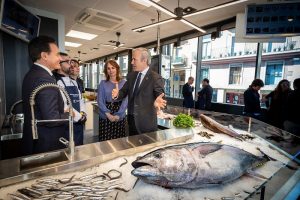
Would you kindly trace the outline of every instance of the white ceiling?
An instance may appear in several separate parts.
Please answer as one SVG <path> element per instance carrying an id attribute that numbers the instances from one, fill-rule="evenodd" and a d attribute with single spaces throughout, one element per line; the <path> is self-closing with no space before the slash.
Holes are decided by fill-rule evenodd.
<path id="1" fill-rule="evenodd" d="M 111 47 L 97 46 L 97 44 L 108 44 L 110 40 L 116 40 L 117 38 L 115 32 L 120 31 L 121 33 L 120 42 L 124 43 L 128 47 L 135 47 L 147 43 L 152 42 L 156 40 L 156 27 L 146 29 L 146 31 L 142 33 L 133 32 L 131 29 L 152 23 L 150 19 L 155 19 L 157 22 L 157 12 L 155 8 L 142 6 L 129 0 L 20 0 L 21 3 L 27 6 L 60 14 L 65 16 L 65 33 L 72 29 L 96 34 L 99 36 L 90 41 L 68 37 L 64 37 L 66 41 L 73 42 L 82 43 L 83 45 L 77 48 L 67 47 L 65 48 L 71 51 L 67 52 L 73 57 L 78 56 L 78 51 L 88 53 L 85 55 L 80 54 L 80 59 L 85 61 L 120 51 L 120 49 L 114 49 Z M 106 31 L 105 32 L 91 29 L 75 23 L 76 16 L 85 8 L 92 8 L 110 13 L 128 19 L 128 22 L 123 25 L 116 30 Z M 201 27 L 216 22 L 235 16 L 239 12 L 243 12 L 247 4 L 255 2 L 261 2 L 264 0 L 249 0 L 249 1 L 225 8 L 194 16 L 187 18 L 188 20 Z M 193 29 L 179 21 L 174 21 L 169 23 L 161 25 L 160 32 L 161 39 L 184 32 Z M 231 1 L 232 0 L 180 0 L 180 7 L 184 8 L 190 6 L 199 10 L 203 9 Z M 178 1 L 176 0 L 162 0 L 158 3 L 172 11 L 177 7 Z M 162 12 L 161 16 L 161 20 L 170 18 Z M 94 47 L 99 47 L 99 50 L 90 51 Z"/>

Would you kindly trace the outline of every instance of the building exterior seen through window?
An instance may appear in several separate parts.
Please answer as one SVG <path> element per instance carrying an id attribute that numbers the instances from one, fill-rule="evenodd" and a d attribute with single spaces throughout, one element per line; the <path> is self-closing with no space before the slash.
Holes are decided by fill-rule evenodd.
<path id="1" fill-rule="evenodd" d="M 235 29 L 222 31 L 221 38 L 217 38 L 213 41 L 210 40 L 210 35 L 202 37 L 202 48 L 201 75 L 201 79 L 204 78 L 202 67 L 210 70 L 204 72 L 205 74 L 209 74 L 210 84 L 214 89 L 213 99 L 212 100 L 219 103 L 244 104 L 243 93 L 251 83 L 255 77 L 255 65 L 257 53 L 257 43 L 235 43 Z M 293 80 L 300 77 L 300 36 L 296 37 L 287 37 L 285 43 L 263 43 L 263 49 L 261 67 L 259 77 L 257 77 L 264 81 L 265 85 L 260 92 L 262 97 L 274 90 L 280 80 L 285 79 L 289 80 L 292 86 Z"/>
<path id="2" fill-rule="evenodd" d="M 208 78 L 213 89 L 213 94 L 212 101 L 220 103 L 239 104 L 244 104 L 243 93 L 255 78 L 255 71 L 258 43 L 237 43 L 235 40 L 235 29 L 223 30 L 218 38 L 211 40 L 211 34 L 163 45 L 161 47 L 161 54 L 160 73 L 165 81 L 165 95 L 172 98 L 182 98 L 182 88 L 190 76 L 199 79 L 198 84 L 194 93 L 194 99 L 197 100 L 196 94 L 201 88 L 201 82 L 204 78 Z M 285 42 L 281 43 L 263 43 L 261 67 L 259 71 L 259 78 L 263 80 L 265 85 L 260 92 L 262 97 L 274 90 L 279 81 L 283 79 L 287 79 L 292 83 L 295 79 L 300 77 L 300 36 L 294 37 L 287 37 Z M 84 78 L 86 87 L 96 89 L 99 82 L 105 78 L 103 73 L 104 59 L 86 64 L 80 76 Z M 128 55 L 118 55 L 117 61 L 121 68 L 122 76 L 125 78 L 128 72 Z M 198 40 L 200 40 L 201 49 L 202 54 L 198 56 L 202 59 L 197 62 L 198 46 Z M 156 55 L 155 48 L 149 48 L 152 56 Z M 199 77 L 196 76 L 198 71 Z"/>
<path id="3" fill-rule="evenodd" d="M 197 52 L 198 38 L 193 38 L 187 40 L 181 41 L 180 44 L 176 43 L 169 44 L 162 46 L 162 62 L 160 71 L 161 71 L 162 76 L 165 80 L 165 86 L 166 96 L 176 98 L 182 98 L 182 89 L 183 85 L 187 82 L 189 77 L 191 76 L 195 77 L 196 73 L 197 56 Z"/>

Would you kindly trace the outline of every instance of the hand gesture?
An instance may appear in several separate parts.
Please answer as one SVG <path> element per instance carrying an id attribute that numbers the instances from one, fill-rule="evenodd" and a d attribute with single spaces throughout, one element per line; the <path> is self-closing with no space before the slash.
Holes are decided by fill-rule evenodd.
<path id="1" fill-rule="evenodd" d="M 154 107 L 159 111 L 159 110 L 164 109 L 167 104 L 167 101 L 163 99 L 164 93 L 163 93 L 159 95 L 156 99 L 154 103 Z"/>
<path id="2" fill-rule="evenodd" d="M 113 115 L 109 113 L 105 113 L 107 118 L 108 118 L 110 122 L 114 122 L 115 120 L 115 119 Z"/>
<path id="3" fill-rule="evenodd" d="M 120 117 L 117 115 L 112 116 L 114 117 L 114 120 L 115 122 L 119 121 Z"/>
<path id="4" fill-rule="evenodd" d="M 119 92 L 118 83 L 116 83 L 115 86 L 116 86 L 112 91 L 112 99 L 116 99 L 118 96 Z"/>

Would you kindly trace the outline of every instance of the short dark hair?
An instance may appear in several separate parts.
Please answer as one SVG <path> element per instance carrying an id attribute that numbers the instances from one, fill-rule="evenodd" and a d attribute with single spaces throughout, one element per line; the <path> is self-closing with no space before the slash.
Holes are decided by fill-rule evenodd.
<path id="1" fill-rule="evenodd" d="M 28 49 L 29 55 L 32 61 L 34 62 L 41 58 L 41 53 L 44 52 L 50 53 L 50 45 L 51 43 L 56 44 L 56 40 L 51 37 L 47 36 L 38 36 L 30 41 L 28 45 Z"/>
<path id="2" fill-rule="evenodd" d="M 256 79 L 252 81 L 251 86 L 257 87 L 255 86 L 263 87 L 264 86 L 264 82 L 260 79 Z"/>
<path id="3" fill-rule="evenodd" d="M 59 52 L 59 55 L 62 56 L 70 56 L 68 54 L 63 52 Z"/>
<path id="4" fill-rule="evenodd" d="M 205 78 L 201 81 L 204 81 L 208 83 L 209 85 L 209 79 Z"/>
<path id="5" fill-rule="evenodd" d="M 294 89 L 300 89 L 300 78 L 298 78 L 294 80 L 293 85 Z"/>
<path id="6" fill-rule="evenodd" d="M 80 65 L 79 60 L 73 59 L 71 59 L 71 62 L 74 62 L 78 64 L 79 65 Z"/>

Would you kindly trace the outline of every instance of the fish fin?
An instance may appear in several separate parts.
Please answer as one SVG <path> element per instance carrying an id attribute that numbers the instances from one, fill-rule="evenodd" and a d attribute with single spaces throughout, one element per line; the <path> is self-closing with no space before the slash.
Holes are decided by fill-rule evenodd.
<path id="1" fill-rule="evenodd" d="M 202 145 L 197 145 L 196 147 L 191 150 L 194 151 L 195 151 L 199 153 L 200 155 L 205 157 L 205 156 L 209 154 L 217 151 L 221 149 L 223 145 L 221 144 L 200 144 Z"/>
<path id="2" fill-rule="evenodd" d="M 279 161 L 271 157 L 266 154 L 261 150 L 259 150 L 261 149 L 257 147 L 257 150 L 261 152 L 262 153 L 264 158 L 266 158 L 269 162 L 270 160 L 273 161 Z M 286 163 L 284 163 L 286 167 L 292 170 L 297 170 L 298 168 Z"/>
<path id="3" fill-rule="evenodd" d="M 266 158 L 267 161 L 277 161 L 277 160 L 269 156 L 265 153 L 258 147 L 256 149 L 263 154 L 263 157 Z"/>
<path id="4" fill-rule="evenodd" d="M 251 169 L 248 169 L 247 172 L 247 174 L 251 176 L 256 177 L 263 179 L 268 179 L 268 178 L 262 175 L 257 173 Z"/>
<path id="5" fill-rule="evenodd" d="M 298 168 L 288 164 L 285 164 L 286 167 L 292 170 L 298 170 Z"/>

